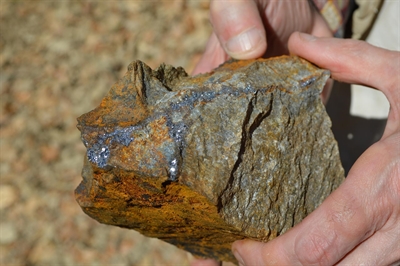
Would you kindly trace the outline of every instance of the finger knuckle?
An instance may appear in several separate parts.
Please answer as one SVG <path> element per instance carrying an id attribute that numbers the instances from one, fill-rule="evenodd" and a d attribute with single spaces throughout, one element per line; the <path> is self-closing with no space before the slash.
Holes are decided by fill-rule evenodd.
<path id="1" fill-rule="evenodd" d="M 331 264 L 332 254 L 335 249 L 334 243 L 337 237 L 335 231 L 331 231 L 327 232 L 324 232 L 324 234 L 320 234 L 317 232 L 309 234 L 305 239 L 301 240 L 299 245 L 296 249 L 297 256 L 301 264 L 306 265 L 327 265 Z"/>

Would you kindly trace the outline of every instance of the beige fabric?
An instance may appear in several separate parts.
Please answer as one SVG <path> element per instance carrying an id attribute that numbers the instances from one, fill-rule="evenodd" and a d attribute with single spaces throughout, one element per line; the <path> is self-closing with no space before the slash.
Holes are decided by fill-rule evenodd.
<path id="1" fill-rule="evenodd" d="M 377 15 L 379 10 L 382 5 L 383 0 L 354 0 L 359 5 L 358 9 L 354 11 L 353 15 L 352 36 L 353 39 L 365 39 L 366 35 L 370 29 Z"/>
<path id="2" fill-rule="evenodd" d="M 378 14 L 366 39 L 367 42 L 373 45 L 383 48 L 396 51 L 400 51 L 400 0 L 385 0 L 382 5 Z M 390 107 L 388 101 L 382 92 L 362 86 L 353 84 L 351 87 L 351 100 L 350 115 L 355 116 L 372 119 L 383 119 L 387 117 Z"/>

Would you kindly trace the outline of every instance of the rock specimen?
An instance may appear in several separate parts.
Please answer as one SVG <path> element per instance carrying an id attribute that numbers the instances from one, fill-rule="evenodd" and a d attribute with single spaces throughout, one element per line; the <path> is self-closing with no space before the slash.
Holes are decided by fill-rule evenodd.
<path id="1" fill-rule="evenodd" d="M 315 209 L 343 180 L 344 174 L 340 161 L 336 142 L 330 130 L 331 123 L 318 96 L 329 76 L 329 71 L 322 70 L 302 59 L 295 57 L 278 58 L 228 62 L 207 74 L 189 77 L 183 69 L 163 65 L 154 71 L 139 60 L 131 63 L 125 76 L 114 85 L 99 107 L 77 119 L 87 153 L 82 173 L 83 181 L 76 190 L 76 198 L 85 213 L 102 223 L 133 229 L 151 237 L 156 237 L 200 256 L 236 262 L 230 250 L 233 241 L 246 238 L 268 241 L 282 234 Z"/>

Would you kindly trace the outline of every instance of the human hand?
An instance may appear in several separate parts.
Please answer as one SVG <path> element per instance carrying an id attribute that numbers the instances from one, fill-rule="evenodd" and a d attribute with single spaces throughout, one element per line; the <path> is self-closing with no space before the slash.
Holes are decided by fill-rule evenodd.
<path id="1" fill-rule="evenodd" d="M 223 0 L 212 0 L 210 4 L 210 20 L 213 26 L 214 31 L 209 40 L 205 52 L 193 72 L 193 74 L 208 72 L 227 60 L 229 56 L 236 59 L 251 59 L 261 57 L 267 57 L 288 54 L 288 50 L 287 43 L 290 35 L 295 31 L 299 31 L 309 33 L 316 36 L 333 36 L 325 21 L 316 9 L 309 4 L 308 0 L 287 1 L 265 0 L 235 0 L 231 1 Z"/>
<path id="2" fill-rule="evenodd" d="M 381 140 L 367 149 L 355 163 L 342 185 L 335 191 L 312 213 L 300 223 L 281 236 L 267 243 L 263 243 L 247 240 L 234 242 L 232 249 L 241 265 L 331 265 L 335 264 L 346 265 L 389 265 L 400 261 L 400 53 L 381 49 L 360 41 L 328 38 L 315 38 L 308 35 L 294 33 L 289 40 L 290 51 L 330 71 L 333 78 L 348 83 L 357 83 L 373 87 L 382 91 L 388 99 L 391 107 L 384 134 Z"/>

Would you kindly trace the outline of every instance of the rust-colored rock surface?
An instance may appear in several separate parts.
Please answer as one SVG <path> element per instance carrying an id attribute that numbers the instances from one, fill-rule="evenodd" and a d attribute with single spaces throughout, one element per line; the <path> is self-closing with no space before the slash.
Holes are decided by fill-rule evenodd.
<path id="1" fill-rule="evenodd" d="M 322 70 L 299 58 L 286 56 L 277 58 L 246 61 L 228 62 L 208 74 L 189 77 L 183 69 L 164 65 L 153 71 L 139 60 L 131 63 L 125 76 L 115 84 L 98 108 L 78 118 L 78 127 L 82 134 L 82 140 L 87 148 L 82 182 L 76 190 L 76 198 L 85 213 L 102 223 L 134 229 L 150 237 L 156 237 L 200 256 L 235 262 L 230 248 L 233 241 L 246 238 L 268 241 L 285 232 L 311 212 L 343 181 L 344 174 L 339 157 L 338 148 L 330 129 L 331 123 L 318 96 L 329 76 L 329 71 Z"/>

